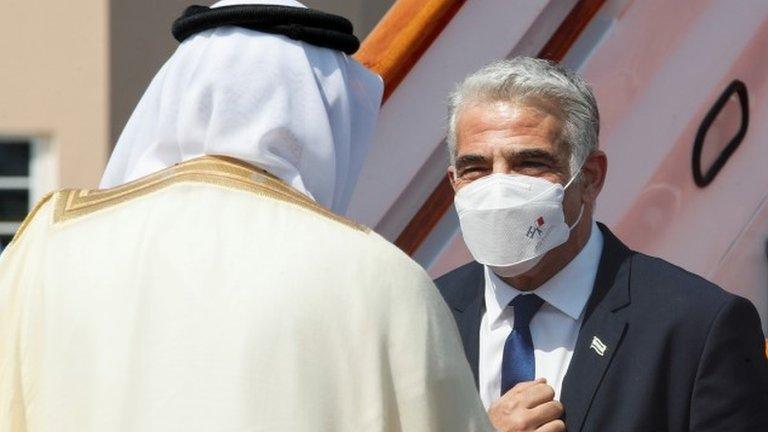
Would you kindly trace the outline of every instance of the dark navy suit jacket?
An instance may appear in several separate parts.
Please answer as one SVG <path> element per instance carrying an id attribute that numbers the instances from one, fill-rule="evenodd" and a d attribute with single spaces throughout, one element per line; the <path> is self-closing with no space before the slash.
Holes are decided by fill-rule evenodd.
<path id="1" fill-rule="evenodd" d="M 563 383 L 561 401 L 565 408 L 565 421 L 569 431 L 647 432 L 652 431 L 768 431 L 768 366 L 759 316 L 751 303 L 667 262 L 628 249 L 605 226 L 600 225 L 604 238 L 604 246 L 596 279 L 571 362 Z M 459 328 L 467 357 L 477 380 L 478 372 L 479 329 L 483 308 L 484 275 L 482 265 L 473 262 L 448 273 L 435 282 L 453 312 Z M 607 346 L 602 356 L 590 346 L 595 336 Z"/>

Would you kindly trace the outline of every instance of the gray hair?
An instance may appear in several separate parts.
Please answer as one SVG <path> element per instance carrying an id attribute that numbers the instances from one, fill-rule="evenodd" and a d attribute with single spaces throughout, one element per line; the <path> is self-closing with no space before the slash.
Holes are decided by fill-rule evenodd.
<path id="1" fill-rule="evenodd" d="M 525 105 L 534 102 L 554 103 L 562 113 L 563 127 L 561 134 L 562 138 L 571 148 L 570 169 L 573 174 L 579 169 L 590 153 L 598 148 L 599 114 L 595 97 L 589 85 L 578 75 L 551 61 L 526 57 L 516 57 L 511 59 L 495 61 L 465 78 L 449 96 L 449 119 L 447 140 L 451 165 L 455 165 L 457 124 L 458 114 L 467 103 L 508 101 Z"/>

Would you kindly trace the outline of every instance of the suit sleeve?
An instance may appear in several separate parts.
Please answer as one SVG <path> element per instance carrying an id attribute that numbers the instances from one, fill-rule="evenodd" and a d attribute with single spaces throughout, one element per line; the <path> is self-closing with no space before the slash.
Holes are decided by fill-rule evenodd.
<path id="1" fill-rule="evenodd" d="M 391 340 L 389 358 L 395 380 L 394 385 L 400 422 L 398 430 L 406 431 L 463 432 L 493 430 L 475 388 L 473 377 L 462 348 L 456 325 L 450 311 L 427 274 L 419 269 L 417 277 L 408 282 L 408 288 L 398 290 L 396 310 L 389 325 Z"/>
<path id="2" fill-rule="evenodd" d="M 711 326 L 699 364 L 691 404 L 691 414 L 690 431 L 755 430 L 768 431 L 768 364 L 765 353 L 765 341 L 761 328 L 760 319 L 754 307 L 749 301 L 739 297 L 734 297 L 723 306 Z"/>

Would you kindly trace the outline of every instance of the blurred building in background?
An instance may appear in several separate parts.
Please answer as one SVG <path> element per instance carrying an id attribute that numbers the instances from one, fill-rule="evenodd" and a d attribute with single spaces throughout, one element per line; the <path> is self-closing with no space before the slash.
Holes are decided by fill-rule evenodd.
<path id="1" fill-rule="evenodd" d="M 37 0 L 6 0 L 0 17 L 0 98 L 0 250 L 9 240 L 33 204 L 52 189 L 69 187 L 92 188 L 97 186 L 110 152 L 130 114 L 152 78 L 177 45 L 170 32 L 171 23 L 190 4 L 213 4 L 212 0 L 79 0 L 75 2 L 57 2 Z M 304 0 L 307 6 L 346 16 L 354 23 L 357 35 L 364 38 L 390 6 L 394 0 Z"/>

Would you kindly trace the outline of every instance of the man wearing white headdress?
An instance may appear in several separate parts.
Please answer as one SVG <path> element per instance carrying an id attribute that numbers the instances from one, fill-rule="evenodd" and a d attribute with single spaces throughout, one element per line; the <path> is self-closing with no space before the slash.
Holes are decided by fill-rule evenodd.
<path id="1" fill-rule="evenodd" d="M 469 431 L 490 429 L 449 312 L 424 271 L 376 234 L 342 217 L 364 157 L 381 98 L 381 80 L 342 53 L 282 36 L 230 26 L 208 29 L 186 39 L 153 80 L 120 137 L 99 190 L 65 190 L 53 194 L 38 205 L 0 259 L 0 431 Z M 267 2 L 302 7 L 294 0 Z"/>

